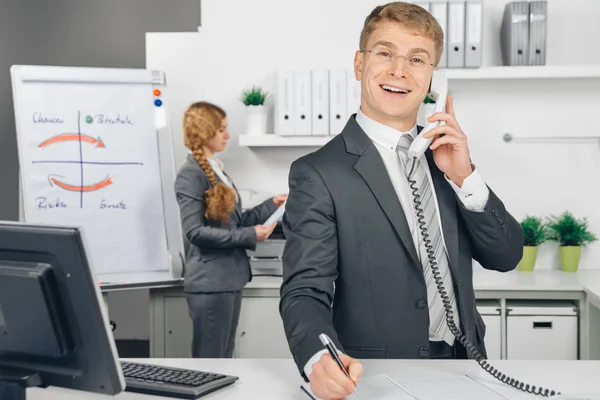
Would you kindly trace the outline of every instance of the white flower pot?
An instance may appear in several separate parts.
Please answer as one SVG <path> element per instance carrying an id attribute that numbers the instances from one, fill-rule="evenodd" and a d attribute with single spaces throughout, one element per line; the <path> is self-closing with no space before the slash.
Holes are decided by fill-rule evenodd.
<path id="1" fill-rule="evenodd" d="M 250 105 L 245 107 L 247 111 L 246 124 L 246 134 L 253 135 L 263 135 L 267 133 L 267 108 L 263 105 Z"/>

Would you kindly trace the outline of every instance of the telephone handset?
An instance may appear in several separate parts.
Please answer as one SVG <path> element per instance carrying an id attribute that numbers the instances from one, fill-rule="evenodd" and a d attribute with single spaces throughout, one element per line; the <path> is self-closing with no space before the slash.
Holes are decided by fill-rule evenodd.
<path id="1" fill-rule="evenodd" d="M 412 165 L 408 174 L 408 180 L 413 197 L 417 220 L 427 251 L 427 255 L 437 287 L 441 297 L 446 316 L 446 321 L 453 335 L 465 348 L 471 357 L 475 359 L 480 366 L 494 377 L 504 383 L 525 392 L 543 396 L 553 396 L 560 393 L 555 391 L 525 384 L 507 376 L 488 363 L 476 346 L 469 342 L 466 336 L 460 332 L 454 320 L 452 307 L 446 290 L 443 285 L 442 277 L 438 268 L 432 244 L 428 232 L 421 200 L 416 181 L 413 176 L 417 160 L 421 158 L 431 143 L 432 138 L 422 138 L 424 133 L 440 125 L 439 121 L 427 124 L 413 141 L 408 151 L 409 161 Z M 430 88 L 430 92 L 436 104 L 434 112 L 445 112 L 445 106 L 448 93 L 448 86 L 445 71 L 435 70 L 433 74 Z"/>
<path id="2" fill-rule="evenodd" d="M 448 94 L 448 84 L 445 71 L 441 70 L 434 70 L 430 86 L 430 94 L 435 102 L 434 112 L 446 112 L 446 102 Z M 432 129 L 440 125 L 441 121 L 436 121 L 432 122 L 428 122 L 426 125 L 416 137 L 411 144 L 408 150 L 408 154 L 409 158 L 421 158 L 431 143 L 433 138 L 424 138 L 423 135 Z"/>

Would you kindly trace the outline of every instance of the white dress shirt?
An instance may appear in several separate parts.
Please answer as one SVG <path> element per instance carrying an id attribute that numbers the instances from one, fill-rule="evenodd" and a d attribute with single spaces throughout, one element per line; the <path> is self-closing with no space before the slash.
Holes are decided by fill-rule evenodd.
<path id="1" fill-rule="evenodd" d="M 224 166 L 223 162 L 215 157 L 213 158 L 207 157 L 207 159 L 215 174 L 228 186 L 232 188 L 233 188 L 233 185 L 231 181 L 225 174 L 223 171 Z"/>
<path id="2" fill-rule="evenodd" d="M 371 140 L 379 152 L 405 214 L 415 247 L 418 250 L 419 236 L 418 226 L 409 185 L 403 170 L 396 148 L 400 139 L 405 133 L 410 133 L 414 138 L 417 134 L 416 124 L 411 130 L 407 132 L 402 132 L 369 118 L 359 109 L 356 116 L 356 121 Z M 460 188 L 445 175 L 446 180 L 454 190 L 458 197 L 466 208 L 472 211 L 483 212 L 489 196 L 489 190 L 477 170 L 473 167 L 474 171 L 465 180 Z M 424 156 L 420 161 L 424 164 L 431 186 L 444 246 L 447 251 L 441 224 L 439 206 L 427 161 Z M 307 363 L 304 369 L 305 374 L 308 379 L 312 371 L 312 365 L 319 360 L 322 354 L 327 353 L 325 349 L 316 353 Z M 435 341 L 443 340 L 430 334 L 430 340 Z"/>

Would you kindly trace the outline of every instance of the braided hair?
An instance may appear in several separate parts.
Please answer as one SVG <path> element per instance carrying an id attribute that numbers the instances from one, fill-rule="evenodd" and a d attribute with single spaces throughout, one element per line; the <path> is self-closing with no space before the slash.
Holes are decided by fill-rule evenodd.
<path id="1" fill-rule="evenodd" d="M 196 102 L 189 106 L 184 115 L 183 132 L 184 130 L 184 143 L 187 148 L 190 149 L 196 161 L 208 177 L 211 187 L 204 193 L 206 206 L 204 217 L 208 219 L 225 223 L 229 223 L 229 214 L 235 209 L 236 196 L 235 192 L 228 186 L 222 182 L 218 182 L 214 172 L 203 150 L 202 145 L 207 141 L 216 135 L 222 124 L 222 122 L 226 115 L 225 111 L 216 105 L 206 102 Z"/>

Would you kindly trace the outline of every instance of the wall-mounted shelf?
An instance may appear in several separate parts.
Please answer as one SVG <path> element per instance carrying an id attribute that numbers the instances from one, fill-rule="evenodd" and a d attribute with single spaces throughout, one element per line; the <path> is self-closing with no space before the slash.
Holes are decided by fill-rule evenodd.
<path id="1" fill-rule="evenodd" d="M 547 65 L 543 66 L 497 66 L 468 69 L 445 69 L 448 79 L 453 80 L 469 80 L 502 79 L 542 79 L 561 78 L 566 79 L 589 78 L 600 78 L 600 65 L 576 65 L 550 66 Z"/>
<path id="2" fill-rule="evenodd" d="M 333 138 L 335 136 L 283 136 L 275 134 L 267 134 L 263 135 L 240 135 L 238 143 L 240 147 L 319 147 L 323 145 Z"/>
<path id="3" fill-rule="evenodd" d="M 503 80 L 526 79 L 581 79 L 600 78 L 600 65 L 567 65 L 551 66 L 546 65 L 542 66 L 494 66 L 469 69 L 446 69 L 448 80 Z M 321 147 L 335 136 L 281 136 L 273 133 L 261 135 L 241 135 L 238 142 L 240 147 Z M 510 142 L 513 138 L 504 137 L 505 142 Z"/>

